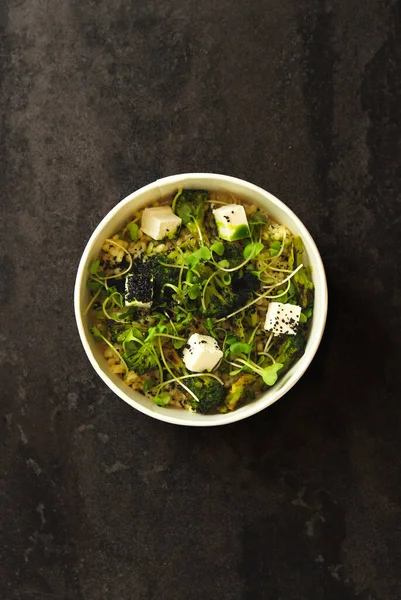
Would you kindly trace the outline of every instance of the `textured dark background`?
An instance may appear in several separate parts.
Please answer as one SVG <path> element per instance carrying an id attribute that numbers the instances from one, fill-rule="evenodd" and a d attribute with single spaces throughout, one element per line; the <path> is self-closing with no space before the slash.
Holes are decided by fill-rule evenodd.
<path id="1" fill-rule="evenodd" d="M 0 295 L 1 307 L 0 600 L 399 600 L 401 596 L 401 384 L 400 377 L 401 3 L 388 0 L 107 0 L 5 0 L 1 1 L 1 152 Z M 306 223 L 321 249 L 330 285 L 330 313 L 324 341 L 314 363 L 300 383 L 281 401 L 256 417 L 222 429 L 196 430 L 166 425 L 141 415 L 112 395 L 94 373 L 81 348 L 73 317 L 72 294 L 77 263 L 92 229 L 117 201 L 137 188 L 164 175 L 194 170 L 221 172 L 245 178 L 268 189 L 289 204 Z"/>

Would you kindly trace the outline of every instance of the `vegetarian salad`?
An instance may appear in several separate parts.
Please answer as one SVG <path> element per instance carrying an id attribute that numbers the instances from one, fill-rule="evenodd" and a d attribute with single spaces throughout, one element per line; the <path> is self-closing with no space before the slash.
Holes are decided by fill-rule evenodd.
<path id="1" fill-rule="evenodd" d="M 91 322 L 93 336 L 102 344 L 112 373 L 119 374 L 128 386 L 141 392 L 160 407 L 176 406 L 201 413 L 231 411 L 256 398 L 277 381 L 303 353 L 313 310 L 314 290 L 310 269 L 303 265 L 303 241 L 257 207 L 245 203 L 231 194 L 191 189 L 179 189 L 175 194 L 134 213 L 131 221 L 112 237 L 105 240 L 99 257 L 90 267 L 87 281 L 92 297 L 85 311 Z"/>

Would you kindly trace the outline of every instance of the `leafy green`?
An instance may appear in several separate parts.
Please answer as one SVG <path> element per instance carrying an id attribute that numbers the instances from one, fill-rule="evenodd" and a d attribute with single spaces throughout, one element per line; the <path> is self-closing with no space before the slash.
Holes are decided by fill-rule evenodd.
<path id="1" fill-rule="evenodd" d="M 97 326 L 94 325 L 91 329 L 91 333 L 95 336 L 94 337 L 99 339 L 100 341 L 103 337 L 103 336 Z"/>
<path id="2" fill-rule="evenodd" d="M 167 392 L 161 392 L 155 396 L 152 397 L 152 401 L 156 404 L 161 407 L 165 407 L 169 404 L 170 400 L 170 394 Z"/>
<path id="3" fill-rule="evenodd" d="M 188 291 L 188 295 L 191 300 L 195 300 L 197 298 L 201 295 L 202 289 L 200 284 L 192 284 Z"/>
<path id="4" fill-rule="evenodd" d="M 201 245 L 209 246 L 209 241 L 204 219 L 209 207 L 206 201 L 209 199 L 209 193 L 205 190 L 201 190 L 181 189 L 176 195 L 173 202 L 173 211 L 181 218 L 183 223 L 187 228 L 199 241 Z"/>
<path id="5" fill-rule="evenodd" d="M 143 389 L 144 393 L 146 393 L 151 389 L 155 387 L 156 383 L 150 378 L 146 378 L 144 382 Z"/>
<path id="6" fill-rule="evenodd" d="M 186 265 L 191 269 L 194 269 L 200 261 L 205 261 L 210 259 L 212 255 L 210 249 L 205 246 L 203 246 L 194 252 L 186 255 L 185 260 Z"/>
<path id="7" fill-rule="evenodd" d="M 268 223 L 267 219 L 264 214 L 260 211 L 259 210 L 254 213 L 248 221 L 249 224 L 252 225 L 266 224 Z"/>
<path id="8" fill-rule="evenodd" d="M 247 343 L 241 342 L 234 342 L 230 347 L 230 353 L 233 355 L 242 354 L 247 354 L 251 351 L 252 347 L 252 346 Z"/>
<path id="9" fill-rule="evenodd" d="M 89 269 L 89 273 L 93 275 L 96 275 L 98 271 L 100 265 L 100 261 L 101 260 L 97 259 L 90 265 Z"/>
<path id="10" fill-rule="evenodd" d="M 99 282 L 92 279 L 88 279 L 87 283 L 88 287 L 92 292 L 96 292 L 103 287 L 103 284 Z"/>
<path id="11" fill-rule="evenodd" d="M 275 384 L 278 378 L 278 372 L 284 365 L 280 363 L 276 362 L 267 367 L 263 368 L 259 374 L 260 374 L 263 380 L 266 385 L 271 386 Z"/>
<path id="12" fill-rule="evenodd" d="M 225 248 L 224 244 L 221 242 L 216 242 L 212 244 L 210 248 L 211 251 L 214 252 L 220 256 L 221 256 L 224 254 Z"/>
<path id="13" fill-rule="evenodd" d="M 250 257 L 255 258 L 264 248 L 264 244 L 260 242 L 251 242 L 245 246 L 243 253 L 243 257 L 248 260 Z"/>

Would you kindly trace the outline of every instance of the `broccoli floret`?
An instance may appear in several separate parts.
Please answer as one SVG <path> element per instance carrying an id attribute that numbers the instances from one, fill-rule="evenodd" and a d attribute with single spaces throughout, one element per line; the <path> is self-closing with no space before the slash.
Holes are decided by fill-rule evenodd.
<path id="1" fill-rule="evenodd" d="M 252 374 L 244 374 L 239 377 L 232 385 L 225 399 L 225 404 L 228 410 L 234 410 L 239 403 L 243 404 L 255 398 L 255 385 L 260 387 L 260 378 Z"/>
<path id="2" fill-rule="evenodd" d="M 130 370 L 133 370 L 138 375 L 142 375 L 156 369 L 158 366 L 157 358 L 152 344 L 145 344 L 136 349 L 125 352 L 122 356 Z"/>
<path id="3" fill-rule="evenodd" d="M 275 361 L 284 365 L 280 371 L 280 376 L 286 372 L 294 362 L 298 358 L 303 354 L 306 343 L 305 337 L 302 331 L 299 330 L 296 335 L 291 335 L 287 337 L 284 342 L 283 341 L 274 354 Z"/>
<path id="4" fill-rule="evenodd" d="M 107 319 L 106 321 L 108 328 L 110 341 L 113 343 L 119 343 L 118 336 L 125 332 L 127 325 L 111 319 Z"/>
<path id="5" fill-rule="evenodd" d="M 209 241 L 205 226 L 204 219 L 209 207 L 206 202 L 209 198 L 209 193 L 205 190 L 199 190 L 183 189 L 175 198 L 173 204 L 174 213 L 181 218 L 183 223 L 194 236 L 196 236 L 203 245 L 210 246 Z"/>
<path id="6" fill-rule="evenodd" d="M 238 266 L 244 260 L 242 252 L 238 246 L 234 242 L 230 242 L 224 241 L 224 252 L 221 258 L 229 261 L 230 267 L 231 268 Z"/>
<path id="7" fill-rule="evenodd" d="M 245 328 L 243 322 L 244 317 L 244 313 L 239 313 L 232 318 L 232 326 L 235 334 L 238 340 L 242 341 L 245 340 Z"/>
<path id="8" fill-rule="evenodd" d="M 238 308 L 245 305 L 252 297 L 254 292 L 258 291 L 260 288 L 260 282 L 257 277 L 253 275 L 248 271 L 244 271 L 242 275 L 237 277 L 233 279 L 232 284 L 232 288 L 237 297 L 237 306 Z"/>
<path id="9" fill-rule="evenodd" d="M 164 285 L 168 284 L 177 285 L 179 276 L 179 268 L 165 266 L 171 261 L 162 254 L 158 254 L 150 257 L 147 261 L 149 263 L 151 272 L 153 277 L 154 287 L 154 298 L 156 304 L 165 301 L 170 304 L 174 293 L 173 289 Z"/>
<path id="10" fill-rule="evenodd" d="M 237 295 L 228 287 L 223 285 L 219 285 L 219 278 L 215 276 L 208 286 L 207 289 L 206 311 L 203 312 L 206 317 L 222 318 L 228 315 L 231 311 L 235 310 L 237 303 Z"/>
<path id="11" fill-rule="evenodd" d="M 252 293 L 261 287 L 258 279 L 249 272 L 245 272 L 242 276 L 234 276 L 232 282 L 232 286 L 225 286 L 220 280 L 218 276 L 214 277 L 208 286 L 206 294 L 207 296 L 205 316 L 219 319 L 226 316 L 245 305 L 252 298 Z"/>
<path id="12" fill-rule="evenodd" d="M 297 301 L 300 306 L 305 309 L 313 306 L 313 295 L 314 285 L 310 278 L 311 272 L 310 267 L 303 267 L 293 276 L 293 281 L 296 291 Z M 302 239 L 298 236 L 293 238 L 294 264 L 294 268 L 303 263 L 303 257 L 304 249 Z"/>
<path id="13" fill-rule="evenodd" d="M 197 397 L 199 401 L 195 401 L 190 395 L 189 402 L 193 409 L 200 413 L 205 414 L 215 407 L 216 407 L 224 402 L 225 394 L 225 388 L 215 378 L 205 376 L 207 377 L 198 377 L 185 380 L 185 384 Z"/>

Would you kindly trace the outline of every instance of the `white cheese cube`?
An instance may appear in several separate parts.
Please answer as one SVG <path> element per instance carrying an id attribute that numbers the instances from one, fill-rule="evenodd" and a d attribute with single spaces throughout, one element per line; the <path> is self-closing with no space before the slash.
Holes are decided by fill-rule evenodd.
<path id="1" fill-rule="evenodd" d="M 145 208 L 142 215 L 141 228 L 144 233 L 156 240 L 160 240 L 166 237 L 172 237 L 175 233 L 177 229 L 181 224 L 182 220 L 178 216 L 174 214 L 170 206 L 161 206 L 159 207 Z"/>
<path id="2" fill-rule="evenodd" d="M 211 371 L 223 356 L 223 354 L 217 342 L 213 337 L 196 333 L 191 335 L 183 352 L 183 360 L 187 369 L 193 372 Z"/>
<path id="3" fill-rule="evenodd" d="M 125 306 L 135 306 L 141 308 L 151 308 L 153 297 L 153 276 L 148 276 L 138 273 L 129 273 L 126 278 L 125 283 Z"/>
<path id="4" fill-rule="evenodd" d="M 299 321 L 301 312 L 301 307 L 297 305 L 287 304 L 276 302 L 269 302 L 264 329 L 268 331 L 273 332 L 274 336 L 284 334 L 295 335 Z"/>
<path id="5" fill-rule="evenodd" d="M 213 211 L 218 231 L 219 237 L 228 241 L 233 241 L 250 237 L 250 231 L 245 210 L 243 206 L 235 204 L 225 205 Z"/>

